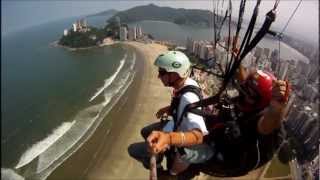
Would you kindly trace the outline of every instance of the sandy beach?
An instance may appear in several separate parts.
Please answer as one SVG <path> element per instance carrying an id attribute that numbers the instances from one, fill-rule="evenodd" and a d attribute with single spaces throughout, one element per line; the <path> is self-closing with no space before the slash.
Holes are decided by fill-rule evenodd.
<path id="1" fill-rule="evenodd" d="M 120 131 L 118 137 L 113 141 L 112 148 L 107 155 L 91 168 L 87 175 L 87 179 L 148 179 L 148 171 L 143 168 L 141 164 L 129 157 L 127 150 L 128 146 L 134 142 L 140 141 L 143 139 L 140 135 L 140 129 L 149 123 L 156 121 L 154 114 L 160 108 L 168 104 L 170 100 L 170 89 L 164 88 L 157 76 L 157 70 L 152 64 L 155 58 L 160 54 L 166 51 L 166 47 L 156 44 L 145 44 L 133 42 L 127 43 L 137 49 L 137 51 L 143 54 L 145 60 L 142 78 L 142 82 L 140 86 L 140 91 L 136 92 L 137 98 L 135 104 L 129 117 L 123 125 L 124 125 Z M 104 148 L 110 148 L 109 146 Z"/>
<path id="2" fill-rule="evenodd" d="M 74 154 L 68 159 L 51 174 L 48 179 L 55 180 L 68 179 L 82 179 L 95 180 L 99 179 L 103 180 L 108 179 L 149 179 L 149 171 L 143 168 L 142 164 L 131 158 L 128 154 L 127 149 L 130 144 L 144 140 L 140 135 L 141 128 L 150 123 L 157 121 L 154 114 L 160 108 L 167 105 L 170 101 L 170 89 L 163 86 L 161 82 L 157 77 L 157 69 L 152 65 L 156 57 L 167 50 L 165 46 L 157 44 L 146 44 L 135 42 L 127 42 L 123 43 L 136 49 L 143 59 L 138 59 L 138 68 L 141 69 L 138 80 L 132 86 L 129 91 L 125 93 L 113 110 L 107 115 L 108 119 L 112 119 L 112 122 L 108 121 L 103 121 L 92 137 Z M 260 168 L 246 176 L 232 179 L 257 179 L 264 168 Z M 220 179 L 218 178 L 210 177 L 202 174 L 194 179 Z M 111 126 L 107 132 L 106 129 Z"/>
<path id="3" fill-rule="evenodd" d="M 156 121 L 155 112 L 160 108 L 166 105 L 170 102 L 170 90 L 162 85 L 160 80 L 157 77 L 157 70 L 153 65 L 155 58 L 160 54 L 168 50 L 166 47 L 158 44 L 146 44 L 135 42 L 128 42 L 124 45 L 135 48 L 142 59 L 137 59 L 137 63 L 139 70 L 137 77 L 142 77 L 137 79 L 106 117 L 113 122 L 104 120 L 93 135 L 83 146 L 52 173 L 48 178 L 56 180 L 67 179 L 142 179 L 148 179 L 148 171 L 143 168 L 142 165 L 133 159 L 128 154 L 127 149 L 130 144 L 142 140 L 140 133 L 140 129 L 149 123 Z M 106 129 L 111 126 L 111 130 L 106 131 Z"/>

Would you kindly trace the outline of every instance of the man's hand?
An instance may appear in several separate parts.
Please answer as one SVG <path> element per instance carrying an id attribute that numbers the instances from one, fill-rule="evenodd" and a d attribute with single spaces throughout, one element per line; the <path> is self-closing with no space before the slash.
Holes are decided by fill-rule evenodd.
<path id="1" fill-rule="evenodd" d="M 149 136 L 147 139 L 148 147 L 148 151 L 153 154 L 163 153 L 164 152 L 169 148 L 170 144 L 170 137 L 169 133 L 167 133 L 159 131 L 153 131 Z"/>
<path id="2" fill-rule="evenodd" d="M 273 107 L 271 108 L 275 108 L 275 110 L 281 111 L 286 107 L 286 103 L 287 104 L 291 89 L 289 83 L 290 82 L 279 80 L 275 80 L 277 81 L 273 81 L 272 98 L 270 105 Z"/>
<path id="3" fill-rule="evenodd" d="M 266 110 L 263 117 L 259 120 L 258 125 L 258 132 L 262 134 L 269 134 L 275 129 L 279 128 L 283 119 L 287 112 L 287 103 L 290 92 L 290 86 L 287 81 L 277 80 L 273 81 L 272 98 L 269 106 Z"/>
<path id="4" fill-rule="evenodd" d="M 170 107 L 171 106 L 165 106 L 167 107 L 162 108 L 159 110 L 158 111 L 156 114 L 156 116 L 158 119 L 162 117 L 164 114 L 169 115 L 170 111 L 169 113 Z"/>

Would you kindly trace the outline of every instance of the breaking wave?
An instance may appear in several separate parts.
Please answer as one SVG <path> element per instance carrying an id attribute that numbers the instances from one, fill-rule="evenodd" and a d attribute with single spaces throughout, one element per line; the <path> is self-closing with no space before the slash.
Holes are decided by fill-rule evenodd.
<path id="1" fill-rule="evenodd" d="M 123 58 L 120 62 L 120 64 L 117 69 L 115 73 L 112 76 L 105 80 L 104 85 L 100 88 L 98 90 L 90 99 L 89 102 L 91 102 L 93 100 L 105 90 L 115 79 L 121 70 L 123 66 L 125 63 L 126 57 L 127 59 L 127 54 L 125 54 Z"/>
<path id="2" fill-rule="evenodd" d="M 14 170 L 5 168 L 1 168 L 1 180 L 24 180 L 25 178 L 15 172 Z"/>
<path id="3" fill-rule="evenodd" d="M 124 72 L 124 77 L 123 77 L 117 82 L 116 83 L 115 88 L 112 90 L 104 93 L 104 97 L 105 99 L 103 103 L 102 102 L 103 106 L 104 106 L 108 105 L 110 101 L 115 94 L 119 93 L 120 90 L 124 87 L 125 83 L 127 83 L 130 76 L 130 71 L 132 71 L 135 65 L 136 58 L 136 54 L 133 54 L 132 62 L 130 68 L 128 72 L 127 70 L 125 74 Z M 134 73 L 133 76 L 135 75 Z M 131 85 L 131 80 L 130 83 Z"/>
<path id="4" fill-rule="evenodd" d="M 17 165 L 14 167 L 17 169 L 29 163 L 38 156 L 45 151 L 60 138 L 70 129 L 75 122 L 75 121 L 71 122 L 65 122 L 53 131 L 54 132 L 41 141 L 34 144 L 21 156 L 19 161 Z"/>

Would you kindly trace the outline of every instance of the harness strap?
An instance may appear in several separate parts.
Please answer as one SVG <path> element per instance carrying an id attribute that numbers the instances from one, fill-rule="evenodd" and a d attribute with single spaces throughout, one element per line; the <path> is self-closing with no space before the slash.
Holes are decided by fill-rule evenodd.
<path id="1" fill-rule="evenodd" d="M 191 92 L 195 94 L 199 97 L 200 101 L 202 98 L 201 89 L 199 87 L 192 85 L 187 85 L 177 92 L 178 96 L 181 98 L 182 95 L 188 92 Z M 174 129 L 172 130 L 176 131 L 179 126 L 181 125 L 183 117 L 184 116 L 187 114 L 185 113 L 189 111 L 189 105 L 186 105 L 186 106 L 183 110 L 180 117 L 178 118 L 180 119 L 177 119 L 178 117 L 175 118 Z"/>

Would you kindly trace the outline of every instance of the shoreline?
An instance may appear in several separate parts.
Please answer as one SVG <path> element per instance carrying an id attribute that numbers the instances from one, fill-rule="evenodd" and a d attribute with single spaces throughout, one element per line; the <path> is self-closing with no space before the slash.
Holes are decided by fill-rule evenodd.
<path id="1" fill-rule="evenodd" d="M 98 45 L 86 47 L 74 48 L 62 45 L 61 46 L 58 42 L 58 40 L 51 42 L 50 44 L 49 42 L 49 46 L 53 47 L 57 47 L 66 49 L 70 51 L 88 50 L 89 49 L 99 48 L 107 46 L 109 46 L 120 43 L 121 42 L 117 40 L 117 41 L 112 40 L 107 42 L 102 43 Z"/>
<path id="2" fill-rule="evenodd" d="M 134 160 L 130 158 L 127 152 L 127 147 L 132 143 L 143 140 L 140 136 L 140 129 L 147 124 L 155 119 L 154 114 L 158 109 L 170 101 L 170 95 L 168 89 L 162 87 L 161 83 L 157 78 L 156 73 L 156 69 L 151 66 L 154 59 L 160 52 L 165 51 L 166 47 L 155 44 L 150 44 L 146 45 L 141 43 L 133 42 L 127 42 L 122 44 L 135 49 L 137 53 L 137 59 L 136 63 L 138 71 L 133 83 L 128 89 L 101 123 L 89 140 L 64 162 L 49 175 L 48 179 L 115 179 L 119 178 L 126 179 L 132 179 L 132 177 L 139 177 L 139 179 L 144 179 L 148 178 L 148 172 Z M 155 94 L 162 103 L 157 104 L 154 98 L 146 99 L 146 95 L 154 96 Z M 156 48 L 161 49 L 155 51 Z"/>

